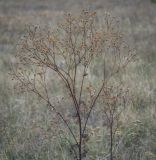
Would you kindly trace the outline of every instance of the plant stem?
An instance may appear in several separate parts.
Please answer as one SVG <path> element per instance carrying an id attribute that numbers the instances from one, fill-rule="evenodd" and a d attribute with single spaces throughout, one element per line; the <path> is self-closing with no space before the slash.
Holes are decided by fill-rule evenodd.
<path id="1" fill-rule="evenodd" d="M 110 128 L 110 160 L 113 160 L 113 123 L 111 123 Z"/>

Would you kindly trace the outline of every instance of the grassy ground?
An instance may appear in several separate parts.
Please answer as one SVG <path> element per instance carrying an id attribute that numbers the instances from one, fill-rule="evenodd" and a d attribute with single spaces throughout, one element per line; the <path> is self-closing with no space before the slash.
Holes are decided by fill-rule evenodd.
<path id="1" fill-rule="evenodd" d="M 120 19 L 122 29 L 125 33 L 129 44 L 137 49 L 137 61 L 131 64 L 123 78 L 130 87 L 133 97 L 132 103 L 129 107 L 123 114 L 121 118 L 121 124 L 118 132 L 120 142 L 116 150 L 117 160 L 152 160 L 156 159 L 156 76 L 155 72 L 156 68 L 156 4 L 149 0 L 95 0 L 85 0 L 87 1 L 79 0 L 75 1 L 69 0 L 27 0 L 0 0 L 0 84 L 0 160 L 38 160 L 42 159 L 49 160 L 68 160 L 73 158 L 70 155 L 70 148 L 68 143 L 64 136 L 56 137 L 56 132 L 51 121 L 52 117 L 51 113 L 46 108 L 44 103 L 42 103 L 35 97 L 26 93 L 22 94 L 17 93 L 17 91 L 13 89 L 13 85 L 11 79 L 8 74 L 10 70 L 10 61 L 14 61 L 13 57 L 16 52 L 16 45 L 20 36 L 24 33 L 26 26 L 30 24 L 38 24 L 47 27 L 54 27 L 64 13 L 65 12 L 77 12 L 83 8 L 87 8 L 96 10 L 99 17 L 98 21 L 100 21 L 104 12 L 109 11 Z M 93 159 L 102 160 L 107 156 L 108 147 L 107 134 L 105 128 L 96 126 L 91 128 L 92 130 L 92 140 L 90 140 L 88 146 L 89 150 L 87 160 Z M 57 91 L 57 87 L 54 89 Z"/>

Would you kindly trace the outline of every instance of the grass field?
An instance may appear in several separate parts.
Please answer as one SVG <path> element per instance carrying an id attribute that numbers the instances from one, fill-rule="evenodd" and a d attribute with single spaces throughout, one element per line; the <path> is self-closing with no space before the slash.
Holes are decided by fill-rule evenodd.
<path id="1" fill-rule="evenodd" d="M 0 0 L 0 160 L 68 160 L 72 159 L 70 152 L 70 145 L 63 135 L 58 136 L 55 128 L 53 128 L 52 114 L 46 107 L 46 105 L 38 98 L 31 94 L 25 93 L 19 93 L 14 89 L 14 85 L 9 74 L 11 67 L 10 62 L 15 62 L 16 47 L 19 39 L 25 32 L 27 25 L 39 25 L 43 27 L 49 27 L 54 28 L 61 19 L 65 12 L 71 12 L 75 14 L 83 9 L 96 10 L 98 17 L 97 21 L 99 24 L 103 17 L 104 12 L 108 11 L 120 20 L 121 29 L 124 33 L 127 41 L 131 47 L 136 49 L 137 57 L 136 61 L 130 64 L 126 72 L 123 77 L 130 89 L 132 96 L 132 102 L 121 116 L 118 132 L 119 142 L 115 150 L 116 160 L 156 160 L 156 4 L 154 1 L 146 0 L 78 0 L 22 0 Z M 83 159 L 87 160 L 107 160 L 109 142 L 107 141 L 108 134 L 105 128 L 94 124 L 91 128 L 92 132 L 91 139 L 88 144 L 88 156 Z M 61 87 L 57 83 L 53 88 L 55 94 L 63 94 Z M 66 136 L 70 141 L 70 136 L 65 132 Z M 97 75 L 96 69 L 93 74 Z"/>

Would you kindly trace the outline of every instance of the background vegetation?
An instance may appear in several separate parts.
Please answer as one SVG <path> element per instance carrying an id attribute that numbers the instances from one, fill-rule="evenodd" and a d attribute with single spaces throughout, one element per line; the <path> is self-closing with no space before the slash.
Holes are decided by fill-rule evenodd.
<path id="1" fill-rule="evenodd" d="M 153 0 L 99 0 L 95 1 L 91 0 L 84 1 L 60 0 L 56 1 L 46 0 L 32 0 L 26 1 L 22 0 L 1 0 L 0 3 L 0 86 L 0 159 L 5 160 L 37 160 L 42 159 L 49 160 L 53 159 L 60 160 L 66 160 L 70 159 L 70 147 L 68 142 L 64 136 L 57 137 L 57 132 L 53 126 L 54 121 L 51 114 L 44 103 L 39 99 L 27 93 L 19 94 L 15 89 L 8 73 L 10 70 L 10 61 L 14 64 L 14 56 L 16 52 L 16 45 L 20 36 L 25 32 L 26 25 L 33 24 L 39 24 L 45 27 L 55 27 L 56 23 L 61 19 L 65 12 L 78 12 L 83 8 L 88 8 L 97 11 L 98 17 L 97 22 L 100 23 L 104 12 L 109 11 L 114 15 L 120 18 L 121 24 L 121 28 L 125 33 L 126 39 L 131 46 L 136 48 L 137 52 L 137 61 L 133 62 L 128 68 L 126 73 L 123 78 L 129 87 L 133 96 L 131 105 L 125 111 L 121 116 L 120 123 L 120 127 L 117 132 L 119 142 L 115 152 L 118 160 L 152 160 L 156 159 L 156 76 L 155 72 L 156 66 L 156 48 L 155 44 L 156 38 L 156 6 Z M 92 138 L 89 142 L 89 156 L 85 159 L 107 159 L 108 149 L 108 134 L 105 128 L 93 125 L 90 129 Z M 53 89 L 54 93 L 58 95 L 63 92 L 62 88 L 56 83 Z M 94 70 L 95 77 L 98 76 L 98 71 Z"/>

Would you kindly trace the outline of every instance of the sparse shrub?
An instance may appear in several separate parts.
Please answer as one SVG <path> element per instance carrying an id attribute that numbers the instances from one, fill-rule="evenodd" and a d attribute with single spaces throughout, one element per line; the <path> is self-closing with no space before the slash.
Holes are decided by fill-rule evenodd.
<path id="1" fill-rule="evenodd" d="M 48 108 L 53 114 L 53 119 L 57 119 L 53 125 L 58 134 L 63 134 L 66 138 L 62 142 L 64 147 L 69 149 L 72 158 L 80 160 L 84 159 L 88 153 L 87 144 L 91 136 L 88 127 L 98 122 L 99 118 L 93 119 L 93 114 L 102 115 L 106 118 L 104 122 L 109 130 L 110 144 L 109 159 L 113 160 L 114 135 L 115 135 L 121 113 L 127 101 L 125 96 L 127 92 L 127 88 L 122 81 L 121 76 L 124 72 L 128 64 L 134 59 L 135 55 L 134 50 L 129 48 L 124 39 L 123 35 L 118 26 L 118 21 L 113 17 L 106 13 L 104 19 L 104 23 L 101 27 L 96 24 L 96 13 L 94 12 L 83 11 L 79 16 L 74 16 L 70 14 L 65 15 L 63 23 L 59 24 L 57 30 L 43 30 L 36 26 L 30 26 L 27 32 L 20 40 L 18 46 L 18 52 L 16 58 L 17 62 L 13 68 L 12 76 L 16 82 L 16 89 L 25 92 L 31 92 L 38 96 L 43 102 L 45 102 Z M 53 91 L 52 82 L 53 80 L 57 81 L 59 85 L 60 91 L 64 93 L 63 96 L 58 95 Z M 99 76 L 92 80 L 93 75 L 90 73 L 98 67 Z M 70 134 L 66 136 L 68 132 Z"/>

